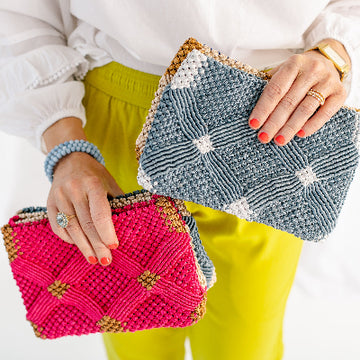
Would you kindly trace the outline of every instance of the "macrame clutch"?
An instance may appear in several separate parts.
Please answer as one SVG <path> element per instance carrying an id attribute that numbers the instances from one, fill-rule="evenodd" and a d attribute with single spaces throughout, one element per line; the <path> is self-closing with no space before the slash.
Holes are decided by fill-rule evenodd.
<path id="1" fill-rule="evenodd" d="M 248 119 L 268 80 L 266 74 L 234 60 L 190 38 L 183 45 L 161 79 L 144 127 L 137 140 L 137 156 L 139 161 L 138 180 L 140 185 L 152 192 L 197 203 L 232 214 L 247 220 L 265 224 L 292 234 L 304 240 L 318 241 L 323 239 L 333 230 L 358 163 L 359 155 L 359 113 L 353 109 L 343 107 L 316 133 L 305 138 L 296 137 L 282 148 L 272 143 L 262 144 L 258 141 L 256 132 L 249 127 Z"/>
<path id="2" fill-rule="evenodd" d="M 27 311 L 26 320 L 30 321 L 36 335 L 43 339 L 53 339 L 69 335 L 78 335 L 101 332 L 124 332 L 163 327 L 184 327 L 194 324 L 204 316 L 206 308 L 206 299 L 207 291 L 216 281 L 214 268 L 201 243 L 195 221 L 185 207 L 183 202 L 141 191 L 114 198 L 110 201 L 113 221 L 119 241 L 119 247 L 112 251 L 113 262 L 105 267 L 98 264 L 94 265 L 89 264 L 76 246 L 63 241 L 52 232 L 46 213 L 46 208 L 34 207 L 24 209 L 11 219 L 2 229 L 13 275 L 20 290 Z"/>

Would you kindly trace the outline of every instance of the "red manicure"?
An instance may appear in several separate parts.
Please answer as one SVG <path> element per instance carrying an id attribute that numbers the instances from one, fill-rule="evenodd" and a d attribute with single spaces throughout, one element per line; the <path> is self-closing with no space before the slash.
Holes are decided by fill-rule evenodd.
<path id="1" fill-rule="evenodd" d="M 108 257 L 105 257 L 101 258 L 101 263 L 102 265 L 106 265 L 110 264 L 110 259 Z"/>
<path id="2" fill-rule="evenodd" d="M 89 256 L 88 259 L 88 261 L 92 264 L 96 264 L 98 262 L 97 258 L 93 256 Z"/>
<path id="3" fill-rule="evenodd" d="M 258 119 L 254 118 L 250 120 L 250 125 L 251 127 L 256 129 L 257 128 L 259 127 L 260 123 Z"/>
<path id="4" fill-rule="evenodd" d="M 304 137 L 305 135 L 305 131 L 302 129 L 298 131 L 297 135 L 300 137 Z"/>
<path id="5" fill-rule="evenodd" d="M 276 137 L 275 140 L 275 141 L 281 145 L 283 145 L 285 143 L 285 139 L 284 136 L 280 135 Z"/>
<path id="6" fill-rule="evenodd" d="M 267 133 L 265 132 L 261 132 L 258 136 L 261 141 L 266 142 L 268 141 L 269 137 Z"/>
<path id="7" fill-rule="evenodd" d="M 107 248 L 111 249 L 115 249 L 119 246 L 117 245 L 119 244 L 115 243 L 107 246 L 109 247 Z"/>

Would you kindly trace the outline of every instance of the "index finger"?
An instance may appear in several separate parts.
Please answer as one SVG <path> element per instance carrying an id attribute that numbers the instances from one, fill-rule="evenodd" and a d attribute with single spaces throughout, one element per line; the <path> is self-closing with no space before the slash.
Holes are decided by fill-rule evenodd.
<path id="1" fill-rule="evenodd" d="M 251 113 L 249 117 L 249 125 L 252 127 L 258 128 L 264 124 L 264 123 L 280 101 L 289 90 L 296 78 L 298 74 L 299 69 L 295 62 L 287 62 L 274 74 L 268 83 L 265 87 L 264 90 Z M 254 119 L 258 120 L 255 122 L 256 126 L 252 125 L 254 122 L 251 121 Z"/>
<path id="2" fill-rule="evenodd" d="M 113 249 L 119 246 L 119 242 L 115 230 L 112 219 L 112 214 L 110 205 L 105 192 L 97 190 L 89 191 L 88 198 L 89 204 L 91 217 L 96 230 L 100 237 L 102 241 L 108 248 Z"/>

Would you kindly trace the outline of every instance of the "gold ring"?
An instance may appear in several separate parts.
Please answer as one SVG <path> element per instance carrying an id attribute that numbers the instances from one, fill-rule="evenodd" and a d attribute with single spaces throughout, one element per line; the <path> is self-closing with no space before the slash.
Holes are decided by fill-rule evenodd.
<path id="1" fill-rule="evenodd" d="M 323 104 L 324 106 L 325 101 L 325 97 L 319 92 L 315 90 L 311 89 L 307 92 L 307 95 L 311 96 L 317 99 L 322 107 Z"/>
<path id="2" fill-rule="evenodd" d="M 76 215 L 66 215 L 66 214 L 62 212 L 58 212 L 56 217 L 56 221 L 59 226 L 63 228 L 66 228 L 68 226 L 69 222 L 70 219 L 76 217 Z"/>

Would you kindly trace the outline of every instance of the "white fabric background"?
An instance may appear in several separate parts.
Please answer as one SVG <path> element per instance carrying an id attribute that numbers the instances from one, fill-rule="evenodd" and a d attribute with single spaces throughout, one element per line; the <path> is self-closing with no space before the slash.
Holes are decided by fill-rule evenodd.
<path id="1" fill-rule="evenodd" d="M 360 359 L 360 349 L 358 345 L 360 318 L 359 300 L 360 296 L 360 245 L 358 228 L 360 209 L 360 174 L 358 170 L 351 187 L 336 229 L 326 242 L 317 244 L 305 243 L 294 285 L 288 303 L 284 326 L 285 360 L 336 360 L 340 359 L 355 360 Z M 0 360 L 49 360 L 77 360 L 81 359 L 92 360 L 106 359 L 100 336 L 96 335 L 77 337 L 70 337 L 49 341 L 36 338 L 30 325 L 25 319 L 25 311 L 20 294 L 11 273 L 5 248 L 0 245 Z M 45 205 L 49 184 L 43 172 L 43 164 L 44 156 L 22 139 L 0 133 L 0 162 L 1 168 L 0 191 L 0 225 L 5 224 L 16 211 L 23 207 L 33 205 Z"/>

